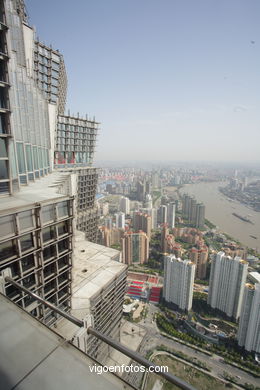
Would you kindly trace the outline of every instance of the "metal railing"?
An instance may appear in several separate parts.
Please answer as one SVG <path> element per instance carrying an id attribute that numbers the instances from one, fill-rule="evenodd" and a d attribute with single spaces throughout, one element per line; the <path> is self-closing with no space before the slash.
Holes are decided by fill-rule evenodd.
<path id="1" fill-rule="evenodd" d="M 154 370 L 157 366 L 153 363 L 145 358 L 136 351 L 131 350 L 120 343 L 107 336 L 93 328 L 90 325 L 87 329 L 87 333 L 92 335 L 101 340 L 118 351 L 122 353 L 148 369 L 153 367 L 153 372 L 158 375 L 162 377 L 171 383 L 177 386 L 182 389 L 187 390 L 197 390 L 193 386 L 172 374 L 165 372 L 160 371 L 158 372 Z M 62 316 L 74 324 L 80 327 L 84 327 L 84 322 L 80 320 L 68 313 L 60 309 L 53 304 L 47 301 L 43 298 L 18 283 L 8 276 L 5 276 L 4 280 L 14 286 L 18 289 L 24 292 Z"/>

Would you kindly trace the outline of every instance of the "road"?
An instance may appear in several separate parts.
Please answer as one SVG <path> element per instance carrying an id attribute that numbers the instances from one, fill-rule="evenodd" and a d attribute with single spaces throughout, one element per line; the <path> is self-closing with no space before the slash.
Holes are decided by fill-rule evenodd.
<path id="1" fill-rule="evenodd" d="M 211 369 L 211 373 L 213 376 L 222 378 L 222 375 L 224 371 L 228 372 L 231 376 L 236 377 L 236 381 L 241 384 L 244 384 L 245 382 L 253 384 L 255 386 L 259 386 L 259 379 L 233 366 L 223 362 L 223 358 L 217 355 L 209 356 L 186 345 L 182 344 L 177 341 L 169 339 L 166 337 L 160 334 L 155 321 L 153 321 L 153 317 L 155 313 L 161 311 L 154 305 L 148 303 L 148 313 L 146 319 L 141 321 L 138 325 L 146 330 L 146 334 L 142 341 L 140 345 L 139 352 L 144 356 L 150 351 L 161 345 L 163 345 L 169 349 L 182 352 L 187 355 L 191 357 L 195 357 L 206 364 Z"/>

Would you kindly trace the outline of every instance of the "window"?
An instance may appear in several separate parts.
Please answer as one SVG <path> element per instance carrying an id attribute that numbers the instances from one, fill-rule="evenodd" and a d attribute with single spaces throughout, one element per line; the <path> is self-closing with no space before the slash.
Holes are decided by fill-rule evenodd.
<path id="1" fill-rule="evenodd" d="M 28 211 L 21 212 L 18 214 L 19 222 L 19 226 L 21 230 L 25 230 L 30 229 L 34 227 L 33 213 L 32 210 L 26 210 Z"/>
<path id="2" fill-rule="evenodd" d="M 4 114 L 1 113 L 0 116 L 0 134 L 5 134 L 7 133 L 6 128 L 5 119 Z"/>
<path id="3" fill-rule="evenodd" d="M 42 208 L 42 222 L 44 223 L 54 221 L 54 206 L 52 205 L 48 205 L 43 207 Z"/>
<path id="4" fill-rule="evenodd" d="M 9 140 L 9 157 L 11 172 L 11 177 L 13 178 L 17 178 L 17 170 L 15 154 L 14 149 L 14 142 L 11 140 Z"/>
<path id="5" fill-rule="evenodd" d="M 7 157 L 7 153 L 6 140 L 2 138 L 0 138 L 0 158 L 5 158 Z"/>
<path id="6" fill-rule="evenodd" d="M 31 275 L 26 277 L 21 281 L 23 281 L 23 285 L 27 288 L 29 288 L 35 284 L 36 283 L 35 279 L 35 275 L 33 274 Z"/>
<path id="7" fill-rule="evenodd" d="M 43 255 L 44 261 L 46 261 L 56 256 L 56 245 L 52 245 L 47 247 L 43 249 Z"/>
<path id="8" fill-rule="evenodd" d="M 8 168 L 7 161 L 5 160 L 0 160 L 0 180 L 7 179 L 9 178 L 8 173 Z"/>
<path id="9" fill-rule="evenodd" d="M 1 236 L 3 237 L 11 235 L 15 235 L 15 220 L 14 215 L 9 215 L 0 218 L 0 228 Z"/>
<path id="10" fill-rule="evenodd" d="M 57 225 L 58 229 L 58 235 L 60 236 L 65 234 L 68 233 L 68 221 L 66 221 L 61 223 L 60 223 Z"/>
<path id="11" fill-rule="evenodd" d="M 25 272 L 33 268 L 34 268 L 35 265 L 34 260 L 34 255 L 32 254 L 30 255 L 29 255 L 21 259 L 21 264 L 23 272 Z"/>
<path id="12" fill-rule="evenodd" d="M 45 266 L 43 273 L 44 271 L 44 278 L 47 278 L 52 275 L 55 274 L 56 270 L 56 268 L 55 264 L 52 264 L 48 265 L 46 268 Z"/>
<path id="13" fill-rule="evenodd" d="M 27 234 L 21 237 L 20 238 L 21 249 L 23 252 L 33 248 L 34 246 L 33 236 L 30 232 L 30 234 Z"/>
<path id="14" fill-rule="evenodd" d="M 37 150 L 37 146 L 33 146 L 33 155 L 34 165 L 34 169 L 39 169 L 38 154 Z"/>
<path id="15" fill-rule="evenodd" d="M 58 260 L 58 268 L 59 270 L 69 265 L 69 255 L 65 255 L 67 256 L 64 256 Z"/>
<path id="16" fill-rule="evenodd" d="M 26 150 L 26 154 L 27 166 L 28 171 L 32 172 L 33 171 L 33 167 L 32 154 L 31 145 L 27 145 L 25 146 Z"/>
<path id="17" fill-rule="evenodd" d="M 58 247 L 59 253 L 60 253 L 68 249 L 69 247 L 69 240 L 67 239 L 63 240 L 58 242 Z"/>
<path id="18" fill-rule="evenodd" d="M 17 249 L 16 242 L 15 240 L 11 240 L 0 244 L 0 260 L 4 260 L 6 259 L 17 255 Z"/>
<path id="19" fill-rule="evenodd" d="M 42 154 L 42 150 L 39 146 L 38 149 L 39 166 L 41 168 L 43 168 L 43 163 Z"/>
<path id="20" fill-rule="evenodd" d="M 54 226 L 49 226 L 51 227 L 47 227 L 42 230 L 43 243 L 44 242 L 46 242 L 52 240 L 56 237 L 56 230 Z"/>
<path id="21" fill-rule="evenodd" d="M 21 143 L 16 143 L 17 152 L 18 164 L 19 173 L 22 174 L 22 173 L 26 173 L 26 169 L 25 160 L 23 144 Z"/>
<path id="22" fill-rule="evenodd" d="M 57 204 L 58 212 L 58 217 L 61 218 L 62 218 L 69 215 L 68 208 L 68 201 L 64 201 L 62 202 Z"/>

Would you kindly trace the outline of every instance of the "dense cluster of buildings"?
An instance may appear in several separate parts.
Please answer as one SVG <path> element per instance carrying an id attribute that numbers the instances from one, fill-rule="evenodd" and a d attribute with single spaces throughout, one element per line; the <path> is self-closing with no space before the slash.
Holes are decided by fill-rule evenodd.
<path id="1" fill-rule="evenodd" d="M 200 229 L 204 228 L 205 218 L 205 206 L 201 203 L 197 203 L 196 199 L 186 194 L 183 196 L 182 207 L 182 212 L 183 216 L 187 221 L 190 224 Z"/>

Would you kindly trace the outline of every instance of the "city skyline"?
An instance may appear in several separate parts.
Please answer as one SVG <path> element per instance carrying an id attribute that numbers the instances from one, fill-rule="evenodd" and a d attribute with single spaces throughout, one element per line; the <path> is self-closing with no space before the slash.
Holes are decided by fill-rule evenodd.
<path id="1" fill-rule="evenodd" d="M 94 2 L 77 1 L 77 7 L 72 10 L 68 1 L 54 3 L 47 1 L 43 3 L 28 0 L 27 6 L 30 17 L 37 27 L 37 35 L 47 44 L 55 39 L 52 46 L 59 48 L 64 55 L 69 81 L 67 108 L 76 114 L 78 110 L 94 116 L 101 122 L 102 130 L 97 151 L 97 160 L 144 160 L 255 161 L 259 161 L 258 146 L 260 141 L 258 108 L 259 94 L 257 86 L 259 82 L 259 29 L 257 17 L 260 7 L 258 1 L 236 1 L 212 3 L 201 1 L 195 3 L 190 1 L 178 2 L 165 1 L 160 4 L 154 1 L 132 2 L 121 3 L 117 0 Z"/>

